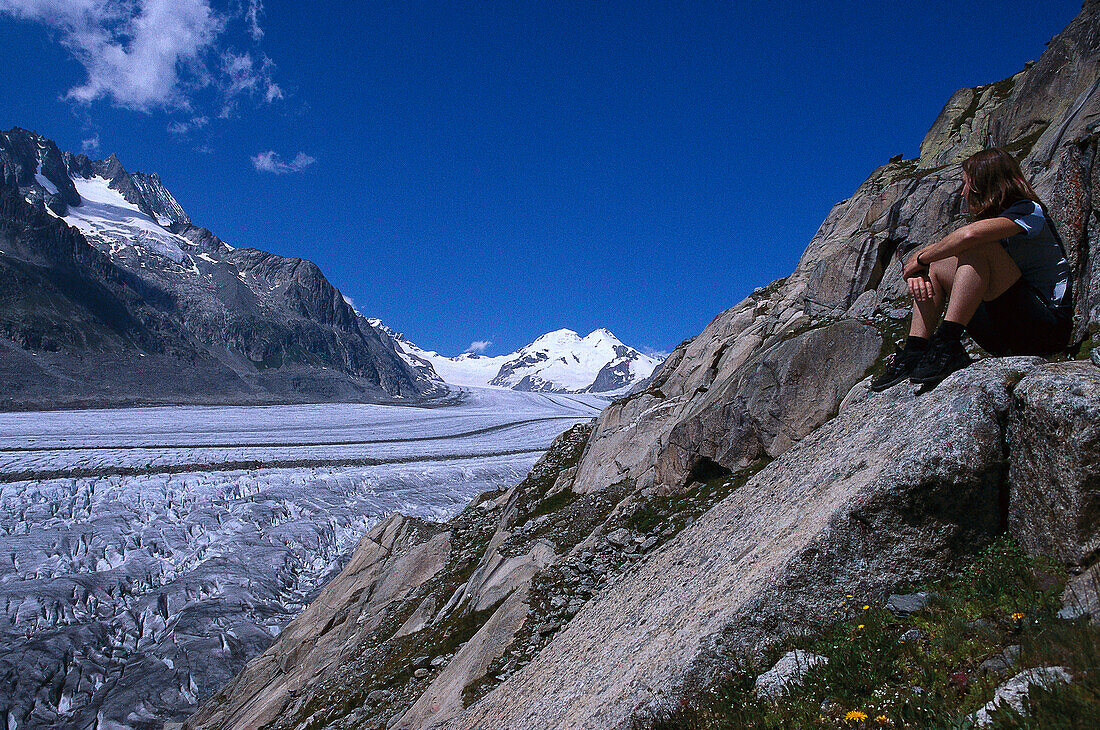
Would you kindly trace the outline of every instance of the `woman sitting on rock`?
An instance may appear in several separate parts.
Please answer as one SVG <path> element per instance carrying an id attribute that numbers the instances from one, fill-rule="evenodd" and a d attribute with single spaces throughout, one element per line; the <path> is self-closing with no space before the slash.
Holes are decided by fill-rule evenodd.
<path id="1" fill-rule="evenodd" d="M 869 387 L 878 392 L 906 379 L 930 387 L 972 362 L 960 340 L 964 330 L 990 355 L 1052 355 L 1068 348 L 1072 331 L 1071 273 L 1061 241 L 1033 188 L 1025 179 L 1016 160 L 1002 149 L 992 148 L 977 153 L 963 162 L 963 197 L 974 220 L 935 243 L 916 250 L 904 267 L 903 276 L 914 301 L 909 337 Z"/>

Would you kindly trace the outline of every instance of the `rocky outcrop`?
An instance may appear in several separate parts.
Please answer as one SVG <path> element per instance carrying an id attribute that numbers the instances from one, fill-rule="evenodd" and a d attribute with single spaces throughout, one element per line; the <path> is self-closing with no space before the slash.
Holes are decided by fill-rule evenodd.
<path id="1" fill-rule="evenodd" d="M 514 556 L 531 555 L 541 537 L 553 544 L 497 610 L 525 590 L 529 615 L 519 626 L 507 615 L 467 613 L 469 635 L 493 625 L 473 658 L 445 652 L 437 679 L 430 669 L 421 683 L 360 673 L 362 700 L 354 708 L 280 719 L 275 728 L 313 722 L 334 727 L 563 728 L 626 726 L 635 712 L 673 697 L 686 682 L 705 681 L 745 656 L 759 659 L 782 639 L 820 631 L 834 620 L 833 607 L 849 594 L 886 598 L 899 586 L 943 576 L 1007 526 L 1029 550 L 1056 554 L 1078 570 L 1096 563 L 1095 515 L 1097 397 L 1095 365 L 1079 362 L 1047 364 L 1036 358 L 986 359 L 923 394 L 903 385 L 875 395 L 863 383 L 904 328 L 909 306 L 900 277 L 904 256 L 962 223 L 960 159 L 979 146 L 1004 145 L 1019 156 L 1054 215 L 1073 261 L 1081 340 L 1100 330 L 1100 212 L 1093 198 L 1100 124 L 1100 3 L 1090 2 L 1038 60 L 1008 80 L 956 93 L 925 139 L 920 159 L 887 162 L 830 212 L 789 277 L 757 290 L 677 348 L 642 387 L 603 411 L 575 464 L 561 470 L 534 506 L 508 501 L 470 572 L 484 575 Z M 426 642 L 446 624 L 431 623 L 449 597 L 435 594 L 407 617 L 408 636 Z M 303 689 L 321 704 L 327 683 Z M 480 595 L 464 589 L 453 594 L 471 602 Z M 1049 512 L 1069 517 L 1060 528 Z"/>
<path id="2" fill-rule="evenodd" d="M 822 630 L 846 595 L 885 596 L 896 585 L 941 575 L 993 536 L 1000 527 L 999 494 L 1007 468 L 1001 423 L 1009 417 L 1012 387 L 1037 361 L 1015 359 L 977 364 L 923 396 L 903 388 L 869 396 L 803 439 L 582 609 L 569 625 L 524 669 L 444 727 L 452 728 L 503 727 L 567 728 L 623 726 L 634 712 L 668 697 L 684 674 L 706 675 L 727 657 L 758 656 L 781 639 Z"/>
<path id="3" fill-rule="evenodd" d="M 678 347 L 652 377 L 645 391 L 604 411 L 593 437 L 593 447 L 582 462 L 578 482 L 586 489 L 628 478 L 640 485 L 683 483 L 694 466 L 690 458 L 661 459 L 678 451 L 676 430 L 689 429 L 692 443 L 721 441 L 732 420 L 712 419 L 713 429 L 700 428 L 696 413 L 718 398 L 715 391 L 743 377 L 743 366 L 794 335 L 831 322 L 854 319 L 873 327 L 886 338 L 898 337 L 909 307 L 900 276 L 904 255 L 919 245 L 933 242 L 963 221 L 960 161 L 977 147 L 1005 146 L 1019 156 L 1056 220 L 1075 268 L 1079 339 L 1091 336 L 1090 323 L 1100 323 L 1100 267 L 1093 252 L 1100 250 L 1100 213 L 1092 194 L 1100 171 L 1094 164 L 1100 127 L 1100 96 L 1094 93 L 1100 80 L 1100 6 L 1090 1 L 1036 63 L 1002 83 L 958 92 L 926 136 L 920 159 L 892 161 L 875 170 L 850 198 L 835 205 L 807 247 L 792 275 L 754 292 L 749 298 L 716 317 L 699 335 Z M 864 345 L 852 354 L 845 348 L 822 348 L 815 353 L 821 362 L 852 357 L 839 381 L 859 370 Z M 723 468 L 736 468 L 737 462 L 717 460 Z"/>
<path id="4" fill-rule="evenodd" d="M 1067 683 L 1072 681 L 1072 674 L 1064 667 L 1055 666 L 1030 669 L 1016 675 L 996 689 L 994 698 L 973 715 L 975 727 L 988 727 L 993 725 L 999 710 L 1008 710 L 1018 713 L 1026 713 L 1026 702 L 1033 688 L 1049 688 L 1059 683 Z"/>
<path id="5" fill-rule="evenodd" d="M 767 671 L 758 676 L 754 683 L 754 689 L 757 695 L 771 699 L 777 699 L 783 696 L 792 688 L 802 683 L 807 675 L 812 669 L 827 664 L 829 660 L 825 656 L 802 650 L 793 650 L 784 655 L 780 660 Z"/>
<path id="6" fill-rule="evenodd" d="M 69 205 L 79 205 L 80 198 L 70 177 L 64 155 L 51 140 L 47 140 L 20 128 L 14 128 L 8 132 L 0 132 L 0 178 L 5 186 L 26 190 L 31 201 L 39 201 L 59 215 L 63 215 Z"/>
<path id="7" fill-rule="evenodd" d="M 303 723 L 398 723 L 403 727 L 424 726 L 453 716 L 463 709 L 471 691 L 489 676 L 515 671 L 520 662 L 512 657 L 510 669 L 499 668 L 506 651 L 521 640 L 533 654 L 550 639 L 545 613 L 531 596 L 537 577 L 604 521 L 616 501 L 605 496 L 578 500 L 567 491 L 567 482 L 591 429 L 580 425 L 560 436 L 523 482 L 507 490 L 483 495 L 444 526 L 393 517 L 376 527 L 360 544 L 349 565 L 270 647 L 188 721 L 188 727 L 297 727 Z"/>
<path id="8" fill-rule="evenodd" d="M 752 459 L 777 459 L 584 608 L 533 662 L 446 726 L 473 728 L 488 720 L 507 727 L 609 727 L 625 723 L 632 712 L 670 692 L 686 677 L 704 678 L 730 654 L 756 654 L 782 636 L 818 630 L 829 621 L 823 606 L 851 591 L 884 596 L 894 584 L 941 573 L 1007 522 L 1024 545 L 1049 554 L 1060 537 L 1050 512 L 1069 512 L 1068 562 L 1083 566 L 1095 561 L 1094 477 L 1095 367 L 1084 364 L 1041 366 L 1034 359 L 985 363 L 919 397 L 902 387 L 877 396 L 860 385 L 848 390 L 878 359 L 877 345 L 899 336 L 909 311 L 899 272 L 907 252 L 944 234 L 962 221 L 960 160 L 975 149 L 1000 144 L 1017 154 L 1049 204 L 1075 265 L 1079 335 L 1086 338 L 1100 323 L 1096 264 L 1098 212 L 1093 197 L 1100 102 L 1093 92 L 1100 77 L 1100 4 L 1090 2 L 1036 63 L 1007 81 L 957 94 L 926 138 L 920 158 L 883 164 L 850 198 L 835 205 L 789 277 L 756 291 L 675 350 L 642 391 L 604 410 L 578 467 L 572 490 L 596 495 L 609 484 L 634 484 L 633 501 L 670 498 L 722 473 L 742 474 Z M 822 403 L 786 404 L 804 393 L 822 394 Z"/>

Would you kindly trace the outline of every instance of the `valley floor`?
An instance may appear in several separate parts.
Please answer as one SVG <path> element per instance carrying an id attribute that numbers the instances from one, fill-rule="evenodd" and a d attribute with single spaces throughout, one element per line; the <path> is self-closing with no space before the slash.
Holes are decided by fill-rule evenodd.
<path id="1" fill-rule="evenodd" d="M 360 537 L 384 516 L 395 511 L 435 520 L 447 519 L 478 493 L 519 482 L 559 432 L 596 416 L 607 401 L 597 397 L 461 388 L 454 407 L 426 408 L 347 404 L 247 407 L 165 407 L 0 414 L 0 609 L 0 713 L 11 727 L 143 727 L 155 720 L 181 719 L 258 654 L 341 567 Z"/>

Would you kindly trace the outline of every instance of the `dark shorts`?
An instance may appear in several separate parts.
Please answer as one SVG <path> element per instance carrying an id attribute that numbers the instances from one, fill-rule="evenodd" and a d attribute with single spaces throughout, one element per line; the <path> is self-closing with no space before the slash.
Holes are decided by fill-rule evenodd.
<path id="1" fill-rule="evenodd" d="M 1049 356 L 1067 350 L 1072 330 L 1072 314 L 1049 306 L 1035 289 L 1021 278 L 1001 295 L 994 300 L 983 302 L 965 329 L 980 347 L 995 356 L 1018 355 Z"/>

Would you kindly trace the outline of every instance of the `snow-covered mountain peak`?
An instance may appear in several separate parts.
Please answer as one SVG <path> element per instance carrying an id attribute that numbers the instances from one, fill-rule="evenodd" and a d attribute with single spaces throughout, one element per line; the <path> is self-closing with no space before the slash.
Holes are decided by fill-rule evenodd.
<path id="1" fill-rule="evenodd" d="M 35 132 L 18 128 L 0 133 L 0 176 L 3 182 L 18 188 L 29 203 L 41 205 L 51 214 L 80 229 L 94 245 L 109 254 L 131 249 L 157 255 L 179 265 L 185 262 L 189 242 L 172 230 L 173 225 L 189 226 L 191 222 L 185 211 L 166 188 L 157 174 L 129 173 L 114 152 L 101 160 L 92 160 L 85 156 L 61 151 L 54 142 Z"/>
<path id="2" fill-rule="evenodd" d="M 581 341 L 579 334 L 572 330 L 563 328 L 549 332 L 540 336 L 520 351 L 531 349 L 569 347 Z"/>
<path id="3" fill-rule="evenodd" d="M 419 347 L 377 320 L 371 320 L 370 325 L 392 338 L 398 350 L 413 358 L 431 363 L 436 373 L 447 383 L 465 386 L 489 386 L 531 391 L 600 393 L 610 395 L 623 394 L 637 383 L 649 377 L 660 361 L 623 344 L 615 335 L 605 328 L 599 328 L 582 338 L 576 331 L 564 328 L 545 333 L 529 344 L 509 354 L 493 356 L 470 352 L 450 357 Z"/>
<path id="4" fill-rule="evenodd" d="M 603 327 L 595 330 L 581 340 L 586 343 L 597 343 L 605 341 L 612 345 L 622 345 L 623 343 L 611 332 Z"/>

